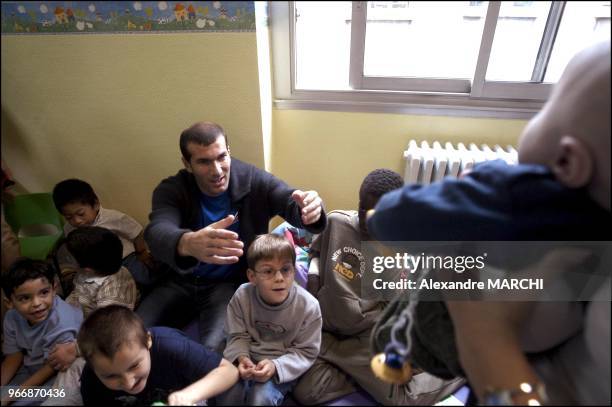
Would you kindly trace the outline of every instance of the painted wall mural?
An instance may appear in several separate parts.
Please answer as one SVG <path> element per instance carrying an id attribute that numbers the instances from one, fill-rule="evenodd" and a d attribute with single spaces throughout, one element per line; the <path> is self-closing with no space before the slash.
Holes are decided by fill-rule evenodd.
<path id="1" fill-rule="evenodd" d="M 255 31 L 254 1 L 79 1 L 1 1 L 1 34 L 53 34 L 76 33 L 130 33 L 186 31 L 199 32 L 240 31 Z"/>

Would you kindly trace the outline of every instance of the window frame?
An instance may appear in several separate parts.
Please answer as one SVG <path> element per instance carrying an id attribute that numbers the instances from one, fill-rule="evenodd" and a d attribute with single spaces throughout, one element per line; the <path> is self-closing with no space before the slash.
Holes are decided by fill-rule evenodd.
<path id="1" fill-rule="evenodd" d="M 295 46 L 295 29 L 296 17 L 294 1 L 268 2 L 273 81 L 273 106 L 279 109 L 298 109 L 332 111 L 345 111 L 420 114 L 468 117 L 485 117 L 509 119 L 530 119 L 541 109 L 552 88 L 551 83 L 505 82 L 486 81 L 486 72 L 501 2 L 492 0 L 488 5 L 475 74 L 473 80 L 451 79 L 373 77 L 363 76 L 363 56 L 365 41 L 366 1 L 353 2 L 352 19 L 351 30 L 351 43 L 349 81 L 352 90 L 310 90 L 296 89 L 295 84 L 296 51 Z M 541 80 L 545 74 L 545 67 L 549 60 L 555 36 L 563 14 L 564 2 L 553 2 L 547 20 L 532 78 Z"/>

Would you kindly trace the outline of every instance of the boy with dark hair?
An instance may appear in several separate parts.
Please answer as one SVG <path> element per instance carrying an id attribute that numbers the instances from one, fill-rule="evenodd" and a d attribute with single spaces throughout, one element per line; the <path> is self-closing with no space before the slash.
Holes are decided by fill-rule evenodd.
<path id="1" fill-rule="evenodd" d="M 241 381 L 220 398 L 219 403 L 230 405 L 280 405 L 295 383 L 296 379 L 312 365 L 319 351 L 321 338 L 321 315 L 318 303 L 306 290 L 294 283 L 295 263 L 295 248 L 284 237 L 272 234 L 259 235 L 249 248 L 247 255 L 248 266 L 247 275 L 249 282 L 240 286 L 230 301 L 227 312 L 226 325 L 229 339 L 223 355 L 230 361 L 238 364 Z"/>
<path id="2" fill-rule="evenodd" d="M 226 360 L 185 336 L 182 332 L 172 328 L 156 327 L 146 330 L 142 321 L 136 314 L 127 308 L 116 304 L 94 311 L 83 324 L 78 337 L 78 344 L 86 363 L 81 380 L 81 393 L 85 405 L 150 405 L 154 402 L 162 401 L 172 405 L 192 405 L 215 396 L 231 387 L 238 379 L 237 369 Z"/>
<path id="3" fill-rule="evenodd" d="M 387 169 L 375 169 L 364 178 L 359 191 L 359 211 L 331 211 L 328 215 L 328 226 L 323 233 L 315 237 L 311 247 L 312 258 L 308 276 L 308 289 L 319 301 L 323 317 L 322 351 L 311 369 L 301 377 L 294 392 L 296 399 L 303 404 L 322 404 L 356 391 L 355 382 L 381 404 L 432 404 L 442 399 L 461 385 L 460 381 L 445 381 L 424 373 L 417 374 L 409 383 L 402 385 L 392 385 L 382 382 L 375 377 L 370 368 L 370 335 L 376 320 L 384 308 L 387 302 L 363 299 L 361 290 L 363 274 L 368 272 L 365 268 L 366 263 L 362 250 L 362 242 L 370 240 L 366 222 L 366 212 L 374 207 L 382 195 L 403 186 L 403 179 L 398 173 Z"/>
<path id="4" fill-rule="evenodd" d="M 73 230 L 86 226 L 99 226 L 109 229 L 119 237 L 122 245 L 122 263 L 130 272 L 142 290 L 152 283 L 150 270 L 155 267 L 151 256 L 146 246 L 143 236 L 143 227 L 131 217 L 119 211 L 111 209 L 102 208 L 100 202 L 91 185 L 84 181 L 77 179 L 68 179 L 57 183 L 53 190 L 53 197 L 56 208 L 63 215 L 67 222 L 64 226 L 64 232 L 66 236 Z"/>
<path id="5" fill-rule="evenodd" d="M 97 205 L 99 205 L 99 200 L 90 184 L 84 181 L 77 179 L 67 179 L 56 184 L 53 191 L 53 199 L 56 207 L 60 212 L 65 207 L 71 204 L 78 203 L 88 206 L 95 210 Z M 65 219 L 69 222 L 73 222 L 78 225 L 85 223 L 85 224 L 93 222 L 91 218 L 91 213 L 88 213 L 84 210 L 69 219 Z"/>
<path id="6" fill-rule="evenodd" d="M 83 317 L 81 311 L 67 304 L 57 296 L 53 284 L 54 270 L 45 262 L 23 258 L 15 262 L 3 278 L 2 288 L 7 298 L 10 309 L 5 316 L 3 352 L 6 356 L 1 365 L 1 386 L 40 386 L 51 383 L 55 372 L 47 361 L 49 351 L 55 344 L 74 341 Z M 2 397 L 3 404 L 10 402 L 4 393 Z"/>
<path id="7" fill-rule="evenodd" d="M 82 309 L 85 319 L 96 309 L 115 304 L 125 306 L 133 310 L 138 299 L 139 294 L 134 280 L 128 270 L 122 266 L 122 245 L 118 237 L 111 231 L 102 227 L 90 226 L 84 226 L 69 232 L 66 243 L 69 251 L 79 264 L 79 270 L 74 280 L 74 288 L 65 302 Z M 79 357 L 75 341 L 69 344 L 57 346 L 50 354 L 50 362 L 61 371 L 54 386 L 65 389 L 69 396 L 61 400 L 61 404 L 81 404 L 78 388 L 81 374 L 84 364 L 83 359 Z"/>
<path id="8" fill-rule="evenodd" d="M 122 245 L 116 234 L 105 228 L 94 226 L 85 226 L 74 230 L 68 234 L 66 243 L 69 251 L 79 264 L 80 269 L 75 278 L 75 288 L 67 298 L 66 302 L 82 308 L 86 319 L 93 310 L 112 304 L 124 305 L 133 310 L 138 297 L 138 290 L 135 282 L 128 270 L 122 264 Z"/>

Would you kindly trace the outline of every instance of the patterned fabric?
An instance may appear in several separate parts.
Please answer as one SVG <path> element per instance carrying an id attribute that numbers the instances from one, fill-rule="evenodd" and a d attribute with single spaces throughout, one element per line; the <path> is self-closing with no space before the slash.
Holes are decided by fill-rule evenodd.
<path id="1" fill-rule="evenodd" d="M 122 258 L 124 258 L 135 251 L 133 240 L 143 231 L 143 226 L 131 217 L 119 211 L 100 207 L 98 215 L 91 226 L 96 226 L 103 227 L 112 231 L 120 238 L 123 246 L 123 251 Z M 64 226 L 64 233 L 66 236 L 75 228 L 67 222 Z"/>
<path id="2" fill-rule="evenodd" d="M 92 271 L 80 269 L 75 278 L 75 287 L 71 294 L 65 299 L 69 304 L 82 308 L 85 319 L 95 309 L 114 304 L 123 305 L 128 307 L 133 310 L 138 299 L 139 293 L 134 280 L 130 273 L 124 266 L 119 271 L 113 275 L 100 277 Z"/>
<path id="3" fill-rule="evenodd" d="M 311 232 L 301 228 L 296 228 L 287 222 L 283 222 L 272 231 L 272 233 L 285 236 L 294 246 L 296 254 L 296 262 L 295 266 L 296 270 L 295 276 L 295 280 L 301 287 L 306 288 L 308 270 L 310 261 L 309 254 L 310 250 L 310 246 L 314 236 Z"/>

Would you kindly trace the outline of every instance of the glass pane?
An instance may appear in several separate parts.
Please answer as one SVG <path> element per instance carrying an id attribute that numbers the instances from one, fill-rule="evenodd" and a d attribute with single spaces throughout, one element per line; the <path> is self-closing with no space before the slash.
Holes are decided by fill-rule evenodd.
<path id="1" fill-rule="evenodd" d="M 364 68 L 365 76 L 379 76 L 471 79 L 474 74 L 488 2 L 473 2 L 381 1 L 367 3 L 367 14 Z"/>
<path id="2" fill-rule="evenodd" d="M 486 76 L 486 80 L 495 81 L 516 81 L 527 82 L 531 80 L 532 75 L 546 23 L 552 2 L 527 1 L 502 2 L 499 15 Z"/>
<path id="3" fill-rule="evenodd" d="M 581 1 L 579 2 L 567 2 L 548 66 L 545 77 L 545 82 L 557 82 L 570 59 L 579 51 L 597 42 L 609 40 L 611 35 L 610 22 L 610 2 L 604 2 L 600 1 L 594 2 Z"/>
<path id="4" fill-rule="evenodd" d="M 296 12 L 295 37 L 296 61 L 296 89 L 323 89 L 327 90 L 342 89 L 349 89 L 350 36 L 352 12 L 352 6 L 350 1 L 340 2 L 295 2 Z"/>

